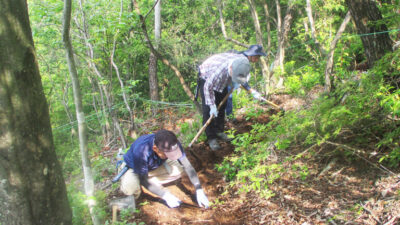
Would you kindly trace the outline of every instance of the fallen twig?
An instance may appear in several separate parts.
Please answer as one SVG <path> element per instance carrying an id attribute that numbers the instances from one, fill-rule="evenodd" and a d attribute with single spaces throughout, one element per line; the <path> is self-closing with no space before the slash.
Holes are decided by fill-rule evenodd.
<path id="1" fill-rule="evenodd" d="M 390 220 L 383 225 L 393 225 L 397 223 L 395 223 L 398 218 L 400 218 L 400 214 L 399 214 L 395 216 Z"/>
<path id="2" fill-rule="evenodd" d="M 371 215 L 373 219 L 377 222 L 379 223 L 377 224 L 381 224 L 381 220 L 380 222 L 379 218 L 377 218 L 375 214 L 364 205 L 360 202 L 360 206 Z"/>
<path id="3" fill-rule="evenodd" d="M 329 162 L 327 166 L 321 171 L 317 177 L 318 178 L 320 178 L 322 176 L 336 164 L 337 158 L 334 158 L 333 160 Z"/>
<path id="4" fill-rule="evenodd" d="M 194 221 L 188 221 L 191 223 L 200 223 L 209 222 L 213 222 L 213 220 L 196 220 Z"/>
<path id="5" fill-rule="evenodd" d="M 302 152 L 298 154 L 297 153 L 297 157 L 302 157 L 302 155 L 303 155 L 309 151 L 311 149 L 317 145 L 318 144 L 315 144 L 311 146 Z"/>
<path id="6" fill-rule="evenodd" d="M 365 151 L 360 150 L 343 144 L 340 144 L 328 141 L 325 141 L 325 143 L 341 147 L 345 148 L 349 150 L 353 151 L 354 154 L 365 161 L 369 164 L 379 169 L 380 170 L 390 174 L 396 174 L 379 164 L 379 166 L 378 166 L 367 159 L 359 154 L 360 153 L 364 153 L 362 154 L 366 155 Z M 386 169 L 383 169 L 384 167 Z M 381 168 L 382 166 L 383 168 Z"/>
<path id="7" fill-rule="evenodd" d="M 326 143 L 337 146 L 345 148 L 354 152 L 355 153 L 361 154 L 368 155 L 365 151 L 351 147 L 344 144 L 337 143 L 329 141 L 325 141 Z"/>

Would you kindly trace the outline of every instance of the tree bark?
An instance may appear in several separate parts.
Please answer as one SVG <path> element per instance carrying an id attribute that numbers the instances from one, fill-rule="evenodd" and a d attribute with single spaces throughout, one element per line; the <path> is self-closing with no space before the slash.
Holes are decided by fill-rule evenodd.
<path id="1" fill-rule="evenodd" d="M 283 49 L 283 39 L 282 34 L 283 36 L 282 27 L 282 23 L 281 8 L 279 0 L 275 0 L 276 5 L 277 17 L 277 36 L 278 34 L 277 40 L 278 44 L 277 51 L 275 58 L 274 64 L 274 68 L 279 66 L 282 67 L 283 67 L 283 60 L 280 53 L 282 50 L 280 49 Z"/>
<path id="2" fill-rule="evenodd" d="M 150 99 L 155 101 L 159 101 L 160 99 L 158 89 L 157 65 L 158 60 L 156 56 L 153 52 L 150 52 L 149 65 L 149 81 Z M 157 51 L 161 36 L 161 0 L 155 0 L 155 4 L 154 17 L 155 18 L 154 25 L 155 43 L 154 47 Z M 152 107 L 153 114 L 154 116 L 157 112 L 155 106 Z"/>
<path id="3" fill-rule="evenodd" d="M 351 13 L 353 19 L 356 25 L 358 33 L 361 37 L 369 67 L 372 67 L 376 61 L 380 59 L 384 54 L 392 50 L 392 41 L 390 38 L 388 33 L 380 33 L 388 30 L 385 24 L 379 23 L 382 19 L 382 16 L 375 2 L 371 0 L 346 0 L 347 5 Z"/>
<path id="4" fill-rule="evenodd" d="M 72 224 L 72 215 L 67 196 L 62 170 L 55 153 L 48 108 L 44 94 L 35 54 L 26 1 L 0 0 L 0 25 L 1 29 L 0 40 L 0 96 L 0 224 L 20 224 L 29 225 L 42 224 L 46 225 L 57 224 Z"/>
<path id="5" fill-rule="evenodd" d="M 158 87 L 157 68 L 157 58 L 152 51 L 151 53 L 150 51 L 149 64 L 149 82 L 150 98 L 151 100 L 158 101 L 160 100 L 159 96 Z"/>
<path id="6" fill-rule="evenodd" d="M 270 19 L 270 15 L 267 3 L 264 3 L 264 10 L 266 17 L 267 34 L 267 46 L 265 50 L 267 54 L 267 63 L 268 61 L 269 55 L 271 47 L 271 32 Z"/>
<path id="7" fill-rule="evenodd" d="M 94 185 L 94 181 L 91 168 L 87 145 L 87 130 L 85 118 L 85 115 L 83 111 L 82 99 L 77 71 L 75 64 L 72 45 L 70 39 L 69 33 L 72 7 L 71 0 L 65 0 L 64 3 L 63 26 L 63 41 L 66 52 L 66 57 L 67 59 L 70 77 L 72 84 L 73 90 L 74 100 L 76 111 L 76 115 L 78 123 L 78 130 L 80 150 L 82 162 L 83 171 L 84 179 L 84 183 L 85 193 L 88 199 L 87 201 L 92 221 L 94 225 L 99 225 L 100 221 L 98 217 L 95 212 L 94 208 L 96 204 L 94 197 L 95 190 Z"/>
<path id="8" fill-rule="evenodd" d="M 327 56 L 327 64 L 325 70 L 325 80 L 324 91 L 329 93 L 332 89 L 332 85 L 333 81 L 332 80 L 333 61 L 334 51 L 336 47 L 336 45 L 344 31 L 351 18 L 351 15 L 350 10 L 346 15 L 343 21 L 336 34 L 334 39 L 331 43 L 329 52 Z"/>

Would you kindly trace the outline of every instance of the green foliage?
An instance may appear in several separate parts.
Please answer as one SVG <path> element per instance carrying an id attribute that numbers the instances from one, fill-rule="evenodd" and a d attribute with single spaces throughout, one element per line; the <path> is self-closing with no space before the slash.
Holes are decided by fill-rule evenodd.
<path id="1" fill-rule="evenodd" d="M 389 127 L 388 132 L 383 133 L 382 139 L 378 142 L 376 146 L 380 148 L 389 148 L 391 152 L 387 155 L 383 155 L 380 159 L 381 162 L 386 161 L 392 166 L 398 166 L 400 161 L 400 149 L 398 140 L 400 136 L 400 127 L 396 127 L 395 122 L 396 124 L 395 118 L 400 118 L 400 89 L 394 85 L 398 85 L 398 81 L 400 78 L 400 64 L 399 60 L 400 54 L 399 48 L 397 51 L 388 54 L 380 60 L 374 68 L 373 72 L 384 80 L 386 85 L 381 85 L 379 90 L 375 94 L 378 99 L 380 99 L 380 105 L 383 109 L 388 115 L 387 117 L 392 122 Z"/>
<path id="2" fill-rule="evenodd" d="M 309 173 L 308 168 L 308 166 L 306 165 L 293 164 L 292 167 L 292 176 L 295 178 L 301 178 L 301 180 L 305 181 Z"/>
<path id="3" fill-rule="evenodd" d="M 94 198 L 96 201 L 96 205 L 94 209 L 94 213 L 96 214 L 101 221 L 105 221 L 108 215 L 108 209 L 107 200 L 108 194 L 105 192 L 101 190 L 97 190 Z"/>
<path id="4" fill-rule="evenodd" d="M 233 106 L 233 110 L 236 111 L 237 109 L 246 108 L 248 107 L 244 107 L 250 104 L 251 100 L 246 92 L 247 91 L 241 90 L 239 91 L 235 91 L 231 94 L 233 94 L 232 102 Z"/>
<path id="5" fill-rule="evenodd" d="M 201 129 L 202 125 L 202 119 L 200 115 L 196 114 L 193 119 L 189 122 L 184 122 L 178 125 L 180 128 L 180 132 L 177 134 L 182 144 L 182 145 L 186 146 L 190 144 L 190 143 L 196 135 L 199 130 Z M 197 142 L 201 142 L 206 140 L 206 137 L 204 133 L 203 133 L 198 137 Z"/>
<path id="6" fill-rule="evenodd" d="M 214 209 L 219 205 L 222 205 L 226 203 L 218 198 L 217 197 L 214 201 L 210 202 L 210 206 L 213 210 Z"/>
<path id="7" fill-rule="evenodd" d="M 138 222 L 140 223 L 134 222 L 131 223 L 127 221 L 133 220 L 131 219 L 135 217 L 135 214 L 139 213 L 140 211 L 137 209 L 134 210 L 130 208 L 126 209 L 122 209 L 119 214 L 119 221 L 113 222 L 115 223 L 111 223 L 108 221 L 107 220 L 105 224 L 122 225 L 145 225 L 145 223 L 143 222 Z"/>
<path id="8" fill-rule="evenodd" d="M 59 159 L 60 159 L 64 174 L 68 176 L 70 175 L 74 175 L 81 174 L 81 166 L 80 153 L 78 145 L 75 141 L 71 143 L 65 143 L 64 145 L 60 144 L 56 145 L 56 152 Z"/>
<path id="9" fill-rule="evenodd" d="M 88 197 L 78 189 L 82 188 L 76 186 L 71 182 L 67 187 L 68 198 L 72 209 L 73 219 L 73 225 L 81 225 L 92 224 L 91 218 L 88 207 L 87 203 Z M 96 202 L 96 206 L 94 208 L 94 212 L 100 220 L 104 221 L 107 216 L 107 206 L 106 202 L 107 194 L 103 191 L 97 191 L 93 198 Z"/>
<path id="10" fill-rule="evenodd" d="M 92 224 L 91 218 L 89 213 L 89 209 L 88 208 L 86 203 L 85 205 L 86 196 L 81 192 L 72 184 L 71 185 L 67 185 L 67 189 L 68 197 L 71 207 L 73 216 L 73 221 L 72 221 L 74 225 L 83 225 L 88 224 L 86 225 Z"/>
<path id="11" fill-rule="evenodd" d="M 274 116 L 269 124 L 255 124 L 251 132 L 237 135 L 232 142 L 236 146 L 235 154 L 217 166 L 227 179 L 240 186 L 240 191 L 255 191 L 267 199 L 274 194 L 268 188 L 287 171 L 293 178 L 307 181 L 309 168 L 297 161 L 301 156 L 285 159 L 295 163 L 289 167 L 281 161 L 268 161 L 275 151 L 290 151 L 294 146 L 306 148 L 313 145 L 324 146 L 329 140 L 368 151 L 374 146 L 382 163 L 396 166 L 400 161 L 400 152 L 398 140 L 400 129 L 395 119 L 400 117 L 400 94 L 398 84 L 400 67 L 399 50 L 387 55 L 368 73 L 349 72 L 352 68 L 366 60 L 362 41 L 355 33 L 354 26 L 350 22 L 345 34 L 336 46 L 334 60 L 335 91 L 318 99 L 307 109 L 289 112 L 284 117 Z M 109 142 L 102 131 L 106 125 L 113 127 L 110 110 L 102 108 L 106 98 L 104 94 L 105 89 L 110 93 L 111 109 L 121 121 L 128 121 L 130 116 L 123 102 L 122 93 L 126 93 L 140 132 L 159 129 L 143 123 L 153 116 L 151 109 L 164 107 L 149 100 L 148 75 L 149 50 L 144 40 L 139 18 L 134 10 L 130 9 L 130 1 L 123 1 L 123 10 L 120 15 L 120 1 L 88 0 L 83 2 L 83 10 L 74 0 L 71 28 L 71 36 L 75 53 L 85 113 L 89 130 L 89 146 L 96 181 L 101 181 L 114 168 L 109 159 L 99 156 L 102 145 Z M 61 35 L 63 1 L 54 0 L 29 0 L 29 12 L 36 52 L 45 93 L 47 97 L 57 155 L 62 164 L 64 173 L 69 183 L 68 193 L 74 215 L 74 224 L 91 224 L 90 218 L 85 203 L 85 196 L 71 183 L 82 175 L 74 106 L 72 93 Z M 219 23 L 219 14 L 216 2 L 211 0 L 200 1 L 185 0 L 181 1 L 163 1 L 162 10 L 163 29 L 159 50 L 164 57 L 177 67 L 191 90 L 195 90 L 197 75 L 196 67 L 209 55 L 231 49 L 244 50 L 223 37 Z M 316 85 L 323 85 L 324 80 L 325 58 L 320 52 L 310 34 L 307 15 L 303 12 L 295 15 L 289 34 L 283 68 L 275 68 L 275 77 L 282 76 L 285 80 L 286 93 L 303 97 Z M 344 0 L 311 0 L 318 41 L 325 50 L 329 50 L 331 42 L 347 11 Z M 257 42 L 249 6 L 246 1 L 223 1 L 222 12 L 228 36 L 245 44 L 253 44 Z M 188 98 L 174 72 L 159 60 L 158 65 L 158 78 L 161 101 L 178 102 L 189 102 Z M 270 52 L 266 58 L 268 66 L 272 64 L 275 56 L 278 37 L 275 23 L 276 15 L 275 7 L 269 6 L 269 18 L 264 14 L 264 2 L 255 2 L 265 47 Z M 245 91 L 234 92 L 233 109 L 246 108 L 246 119 L 250 120 L 258 117 L 264 112 L 256 108 L 252 99 Z M 398 29 L 400 21 L 398 16 L 399 4 L 382 3 L 379 7 L 384 18 L 381 22 L 386 24 L 389 29 Z M 191 123 L 187 122 L 178 125 L 181 129 L 179 137 L 185 146 L 190 142 L 201 127 L 201 118 L 196 115 Z M 154 1 L 137 1 L 143 15 L 150 12 L 146 18 L 148 33 L 153 41 L 154 15 L 151 11 Z M 258 65 L 253 65 L 251 83 L 253 87 L 264 89 L 265 80 Z M 112 53 L 125 87 L 122 89 L 110 60 Z M 82 14 L 86 14 L 88 41 L 83 39 Z M 305 1 L 294 1 L 298 10 L 305 7 Z M 345 157 L 355 159 L 354 152 L 346 150 Z M 281 1 L 283 16 L 289 1 Z M 390 32 L 392 39 L 398 41 L 397 32 Z M 271 22 L 271 31 L 266 33 L 267 21 Z M 94 72 L 93 63 L 101 74 L 101 78 Z M 271 38 L 271 46 L 266 45 L 269 34 Z M 99 202 L 104 202 L 104 196 L 97 196 Z M 228 136 L 232 136 L 237 132 L 231 129 Z M 198 140 L 205 141 L 204 133 Z M 87 54 L 93 50 L 93 59 Z M 97 213 L 104 214 L 104 208 Z M 116 44 L 115 52 L 113 46 L 114 40 Z M 180 113 L 185 114 L 185 107 Z"/>
<path id="12" fill-rule="evenodd" d="M 324 74 L 322 69 L 318 68 L 314 65 L 313 66 L 307 65 L 301 67 L 297 69 L 292 68 L 296 64 L 293 61 L 285 63 L 285 72 L 286 70 L 285 76 L 287 76 L 286 85 L 286 89 L 292 94 L 301 96 L 310 91 L 312 87 L 316 86 L 317 84 L 321 84 L 324 78 Z"/>
<path id="13" fill-rule="evenodd" d="M 367 150 L 383 153 L 379 157 L 381 162 L 387 162 L 392 166 L 397 166 L 400 161 L 400 151 L 398 139 L 400 135 L 400 129 L 391 119 L 399 116 L 398 108 L 399 90 L 390 85 L 393 78 L 398 78 L 398 62 L 397 57 L 399 53 L 395 52 L 384 57 L 371 72 L 361 74 L 351 73 L 337 74 L 341 79 L 336 84 L 336 90 L 328 95 L 322 95 L 307 109 L 287 112 L 283 117 L 274 116 L 268 124 L 255 124 L 249 133 L 238 134 L 232 142 L 235 146 L 235 154 L 227 158 L 217 166 L 218 171 L 222 172 L 227 180 L 240 187 L 238 191 L 254 191 L 263 197 L 268 198 L 274 195 L 268 187 L 281 177 L 285 173 L 289 173 L 295 179 L 307 181 L 309 173 L 309 167 L 300 161 L 303 155 L 299 154 L 294 157 L 290 156 L 277 162 L 272 162 L 268 160 L 275 151 L 288 151 L 294 147 L 306 149 L 314 145 L 322 147 L 332 142 L 340 143 L 347 147 L 338 151 L 339 155 L 347 158 L 351 161 L 360 160 L 355 154 L 354 149 L 364 149 L 375 144 L 376 149 Z M 246 110 L 249 118 L 257 117 L 254 110 Z M 246 98 L 239 96 L 238 100 L 242 100 L 251 108 Z M 303 81 L 297 83 L 303 86 Z M 377 140 L 371 145 L 371 140 Z M 305 84 L 302 88 L 307 91 Z M 387 67 L 391 73 L 387 73 Z M 389 62 L 391 66 L 385 65 Z M 394 72 L 395 76 L 391 76 Z"/>
<path id="14" fill-rule="evenodd" d="M 258 193 L 263 197 L 268 198 L 272 197 L 273 193 L 268 189 L 268 185 L 271 184 L 280 177 L 280 173 L 282 169 L 281 164 L 266 164 L 266 161 L 271 152 L 265 150 L 270 148 L 271 144 L 265 136 L 266 132 L 270 129 L 268 125 L 255 124 L 250 133 L 238 134 L 232 142 L 235 146 L 235 150 L 236 154 L 227 158 L 220 164 L 216 166 L 218 171 L 222 172 L 228 181 L 232 181 L 236 184 L 240 184 L 240 188 L 239 191 L 254 191 Z"/>
<path id="15" fill-rule="evenodd" d="M 112 174 L 115 169 L 115 168 L 111 162 L 111 160 L 112 159 L 100 156 L 98 158 L 94 158 L 92 165 L 92 167 L 94 174 L 94 178 L 95 182 L 103 182 L 104 180 L 109 178 L 105 177 L 104 178 L 104 174 Z"/>

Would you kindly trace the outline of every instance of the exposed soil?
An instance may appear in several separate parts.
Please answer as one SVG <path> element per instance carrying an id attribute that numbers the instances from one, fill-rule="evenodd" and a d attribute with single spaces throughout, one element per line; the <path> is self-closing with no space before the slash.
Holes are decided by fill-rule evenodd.
<path id="1" fill-rule="evenodd" d="M 222 149 L 218 151 L 211 151 L 206 143 L 201 142 L 185 149 L 188 157 L 197 172 L 203 187 L 210 201 L 214 203 L 208 210 L 197 207 L 193 187 L 186 176 L 166 187 L 184 202 L 179 208 L 171 209 L 161 200 L 148 194 L 143 193 L 136 203 L 140 213 L 133 213 L 128 222 L 142 222 L 149 224 L 294 224 L 398 224 L 400 217 L 400 204 L 399 197 L 400 179 L 389 175 L 381 170 L 366 163 L 359 159 L 354 161 L 346 161 L 345 158 L 337 155 L 318 157 L 318 150 L 316 155 L 300 158 L 297 162 L 308 166 L 308 173 L 305 178 L 294 177 L 289 173 L 285 173 L 269 187 L 274 194 L 270 199 L 261 198 L 255 192 L 238 193 L 236 187 L 230 187 L 229 182 L 226 182 L 222 174 L 215 170 L 215 164 L 222 162 L 223 158 L 234 153 L 234 146 L 228 143 L 221 143 Z M 276 113 L 272 110 L 267 110 L 265 114 L 252 121 L 245 120 L 240 114 L 236 116 L 236 122 L 227 122 L 227 129 L 234 128 L 240 133 L 249 132 L 253 123 L 267 123 L 270 115 Z M 304 149 L 293 149 L 293 152 L 276 151 L 275 159 L 270 160 L 281 162 L 287 168 L 291 168 L 291 161 L 284 162 L 283 159 L 289 155 L 304 151 Z M 122 197 L 121 193 L 117 190 L 110 193 L 109 198 Z M 290 103 L 294 105 L 295 100 L 291 99 Z M 274 101 L 279 103 L 278 98 Z"/>

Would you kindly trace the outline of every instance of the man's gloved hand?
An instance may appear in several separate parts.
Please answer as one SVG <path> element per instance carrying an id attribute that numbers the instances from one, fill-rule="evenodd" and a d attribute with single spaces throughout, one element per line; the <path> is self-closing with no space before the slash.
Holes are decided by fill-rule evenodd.
<path id="1" fill-rule="evenodd" d="M 218 118 L 218 112 L 217 108 L 215 104 L 214 104 L 210 106 L 210 117 L 213 116 L 216 118 L 217 116 Z"/>
<path id="2" fill-rule="evenodd" d="M 197 189 L 196 192 L 196 198 L 199 206 L 202 207 L 207 208 L 209 207 L 209 203 L 208 199 L 205 194 L 203 189 Z"/>
<path id="3" fill-rule="evenodd" d="M 254 90 L 252 90 L 251 93 L 254 99 L 259 100 L 261 100 L 261 96 L 262 97 L 260 93 Z"/>
<path id="4" fill-rule="evenodd" d="M 176 197 L 169 192 L 166 192 L 162 197 L 162 199 L 166 201 L 167 205 L 171 208 L 174 208 L 180 206 L 181 202 L 181 200 Z"/>
<path id="5" fill-rule="evenodd" d="M 235 90 L 239 88 L 240 88 L 241 84 L 234 82 L 232 82 L 233 89 Z"/>

